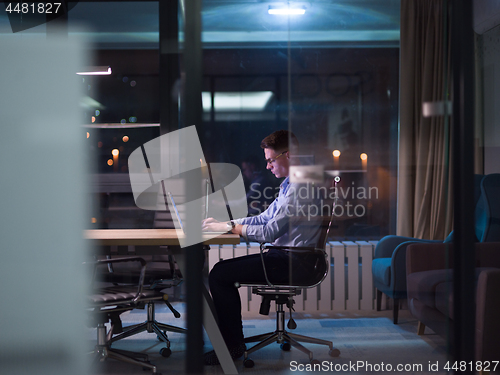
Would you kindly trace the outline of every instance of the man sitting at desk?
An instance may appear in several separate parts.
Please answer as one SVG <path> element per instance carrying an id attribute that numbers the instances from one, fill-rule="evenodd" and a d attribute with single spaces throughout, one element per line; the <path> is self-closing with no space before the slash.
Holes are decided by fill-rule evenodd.
<path id="1" fill-rule="evenodd" d="M 277 246 L 315 246 L 320 235 L 321 227 L 321 217 L 319 213 L 322 207 L 317 205 L 317 196 L 301 189 L 309 189 L 309 187 L 289 182 L 290 154 L 295 152 L 298 146 L 298 141 L 294 134 L 285 130 L 279 130 L 262 139 L 261 146 L 264 150 L 267 166 L 277 178 L 285 178 L 280 186 L 279 195 L 267 209 L 257 216 L 243 218 L 228 222 L 219 222 L 210 217 L 203 221 L 203 230 L 216 231 L 226 231 L 243 236 L 248 242 L 271 243 Z M 243 333 L 240 295 L 234 283 L 247 283 L 266 284 L 260 253 L 217 262 L 209 274 L 209 284 L 215 307 L 221 332 L 233 359 L 241 357 L 246 349 Z M 290 270 L 289 265 L 290 261 L 294 282 L 310 277 L 316 263 L 324 255 L 313 253 L 306 254 L 290 253 L 282 250 L 270 249 L 263 257 L 270 283 L 279 283 L 288 282 Z M 217 365 L 219 362 L 214 350 L 205 354 L 204 360 L 206 365 Z M 289 146 L 289 136 L 292 142 Z"/>

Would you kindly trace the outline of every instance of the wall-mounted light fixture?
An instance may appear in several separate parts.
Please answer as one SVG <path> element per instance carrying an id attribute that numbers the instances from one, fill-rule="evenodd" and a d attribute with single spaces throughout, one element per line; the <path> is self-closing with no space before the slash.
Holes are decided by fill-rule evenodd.
<path id="1" fill-rule="evenodd" d="M 107 66 L 92 66 L 85 69 L 85 70 L 81 72 L 77 72 L 76 74 L 81 75 L 111 75 L 112 72 L 111 67 Z"/>
<path id="2" fill-rule="evenodd" d="M 283 7 L 269 6 L 268 13 L 268 14 L 277 15 L 301 15 L 305 14 L 306 9 L 303 7 L 296 7 L 292 8 L 288 7 Z"/>
<path id="3" fill-rule="evenodd" d="M 238 112 L 242 111 L 247 112 L 254 112 L 263 111 L 273 96 L 273 92 L 269 91 L 261 91 L 257 92 L 214 92 L 214 110 L 220 112 Z M 203 109 L 206 113 L 212 109 L 211 92 L 202 92 L 202 99 Z"/>

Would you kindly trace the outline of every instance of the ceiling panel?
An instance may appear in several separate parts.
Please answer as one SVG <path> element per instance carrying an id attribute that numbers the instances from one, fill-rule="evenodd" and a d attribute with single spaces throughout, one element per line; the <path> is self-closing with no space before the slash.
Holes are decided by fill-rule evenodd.
<path id="1" fill-rule="evenodd" d="M 400 0 L 333 0 L 298 2 L 291 2 L 291 7 L 302 7 L 306 10 L 304 15 L 287 16 L 267 14 L 269 7 L 285 6 L 285 2 L 265 1 L 239 1 L 203 0 L 202 23 L 203 27 L 202 38 L 205 48 L 216 47 L 226 47 L 262 46 L 288 42 L 307 43 L 332 43 L 376 45 L 384 44 L 395 45 L 399 44 L 400 14 Z M 83 35 L 93 41 L 97 48 L 118 49 L 157 48 L 159 39 L 158 3 L 154 1 L 126 1 L 98 2 L 80 1 L 69 13 L 70 35 Z M 0 37 L 6 37 L 11 31 L 7 16 L 3 11 L 0 15 Z M 37 28 L 28 30 L 20 33 L 34 37 L 45 32 L 43 25 Z M 179 15 L 180 29 L 183 28 L 182 12 L 183 8 L 181 3 Z M 182 44 L 184 34 L 180 32 L 179 39 Z"/>

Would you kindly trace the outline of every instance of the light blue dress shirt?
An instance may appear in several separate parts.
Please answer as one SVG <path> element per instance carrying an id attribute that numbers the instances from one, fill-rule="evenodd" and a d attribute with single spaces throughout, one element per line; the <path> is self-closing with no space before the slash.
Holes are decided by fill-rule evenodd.
<path id="1" fill-rule="evenodd" d="M 320 235 L 322 219 L 321 218 L 321 198 L 315 196 L 313 187 L 308 184 L 302 184 L 290 183 L 288 176 L 281 184 L 278 196 L 265 211 L 259 215 L 235 220 L 236 223 L 243 225 L 243 235 L 246 240 L 262 243 L 271 243 L 276 246 L 316 246 Z"/>

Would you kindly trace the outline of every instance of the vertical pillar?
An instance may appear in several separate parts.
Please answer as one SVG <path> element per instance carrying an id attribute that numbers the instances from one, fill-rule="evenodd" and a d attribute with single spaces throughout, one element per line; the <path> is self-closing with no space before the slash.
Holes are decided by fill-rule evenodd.
<path id="1" fill-rule="evenodd" d="M 159 94 L 160 102 L 160 134 L 165 134 L 179 129 L 179 110 L 176 84 L 180 86 L 179 81 L 180 78 L 178 34 L 179 30 L 178 19 L 178 1 L 159 1 L 159 39 L 160 43 L 159 48 L 159 74 L 160 90 Z"/>
<path id="2" fill-rule="evenodd" d="M 474 76 L 474 47 L 472 23 L 472 0 L 467 0 L 451 2 L 451 13 L 452 33 L 451 37 L 453 90 L 453 116 L 452 120 L 453 132 L 452 144 L 453 148 L 454 222 L 454 303 L 453 352 L 454 360 L 467 362 L 474 361 L 475 308 L 474 297 L 474 267 L 475 260 L 474 243 L 474 209 L 472 197 L 474 193 L 473 186 L 474 150 Z M 472 369 L 467 369 L 466 373 L 473 373 Z"/>
<path id="3" fill-rule="evenodd" d="M 185 74 L 185 81 L 182 104 L 183 122 L 180 127 L 187 127 L 195 125 L 199 135 L 202 122 L 202 103 L 201 99 L 202 77 L 201 13 L 201 0 L 185 1 L 185 22 L 183 60 L 183 66 Z M 184 248 L 188 260 L 186 274 L 187 308 L 187 323 L 188 333 L 187 337 L 186 374 L 202 374 L 204 367 L 202 360 L 203 348 L 203 339 L 202 330 L 203 314 L 202 293 L 203 283 L 201 270 L 203 266 L 203 248 L 201 243 Z M 201 207 L 187 212 L 187 228 L 199 228 L 198 233 L 192 232 L 185 235 L 198 236 L 201 240 L 201 224 L 199 220 L 201 216 Z M 191 184 L 185 188 L 194 191 L 187 191 L 186 196 L 201 196 L 201 185 Z M 201 171 L 198 179 L 201 181 Z M 190 150 L 184 150 L 187 154 Z"/>

